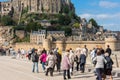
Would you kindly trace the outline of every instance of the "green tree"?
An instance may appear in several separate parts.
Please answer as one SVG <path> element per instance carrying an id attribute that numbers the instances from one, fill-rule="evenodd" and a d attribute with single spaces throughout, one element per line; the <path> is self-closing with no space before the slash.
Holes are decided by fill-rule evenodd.
<path id="1" fill-rule="evenodd" d="M 5 15 L 1 17 L 1 24 L 5 26 L 13 25 L 14 22 L 13 21 L 11 17 L 7 15 Z"/>
<path id="2" fill-rule="evenodd" d="M 70 10 L 69 11 L 69 6 L 68 5 L 64 5 L 66 6 L 62 7 L 62 12 L 66 14 L 68 14 Z"/>
<path id="3" fill-rule="evenodd" d="M 24 14 L 28 12 L 28 7 L 26 7 L 22 10 L 22 14 Z"/>
<path id="4" fill-rule="evenodd" d="M 71 36 L 72 34 L 72 29 L 68 26 L 62 26 L 60 27 L 59 25 L 59 30 L 61 31 L 65 31 L 65 36 Z"/>
<path id="5" fill-rule="evenodd" d="M 25 30 L 29 32 L 32 30 L 34 31 L 35 29 L 35 31 L 39 29 L 40 29 L 44 28 L 39 24 L 36 22 L 29 22 L 26 26 Z"/>
<path id="6" fill-rule="evenodd" d="M 80 24 L 79 23 L 75 23 L 74 22 L 73 27 L 78 28 L 80 27 Z"/>
<path id="7" fill-rule="evenodd" d="M 92 17 L 89 21 L 90 22 L 92 22 L 92 25 L 97 28 L 99 28 L 98 24 L 97 23 Z"/>
<path id="8" fill-rule="evenodd" d="M 71 18 L 67 15 L 59 15 L 58 19 L 58 23 L 61 25 L 69 25 L 71 22 Z"/>
<path id="9" fill-rule="evenodd" d="M 64 29 L 65 33 L 66 36 L 71 36 L 72 34 L 72 29 L 70 27 L 67 27 Z"/>

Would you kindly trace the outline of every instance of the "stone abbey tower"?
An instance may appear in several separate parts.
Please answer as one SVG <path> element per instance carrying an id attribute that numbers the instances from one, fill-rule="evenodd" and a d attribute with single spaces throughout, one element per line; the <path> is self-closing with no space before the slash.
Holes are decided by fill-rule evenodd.
<path id="1" fill-rule="evenodd" d="M 28 11 L 28 13 L 34 12 L 35 13 L 46 13 L 55 14 L 59 13 L 64 5 L 68 5 L 70 7 L 72 5 L 70 0 L 12 0 L 5 2 L 1 2 L 0 5 L 0 11 L 2 15 L 10 14 L 8 13 L 13 10 L 15 12 L 13 13 L 18 13 L 22 11 L 23 9 L 27 9 Z"/>

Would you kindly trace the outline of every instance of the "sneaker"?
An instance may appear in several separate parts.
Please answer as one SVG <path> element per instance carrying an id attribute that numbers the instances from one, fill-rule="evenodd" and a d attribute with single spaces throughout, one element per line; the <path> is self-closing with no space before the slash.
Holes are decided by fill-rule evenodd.
<path id="1" fill-rule="evenodd" d="M 67 78 L 70 79 L 71 79 L 71 77 Z"/>

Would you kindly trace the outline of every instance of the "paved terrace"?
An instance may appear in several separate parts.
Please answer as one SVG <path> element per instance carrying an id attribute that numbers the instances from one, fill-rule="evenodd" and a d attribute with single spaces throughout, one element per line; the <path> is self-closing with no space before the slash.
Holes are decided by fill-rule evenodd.
<path id="1" fill-rule="evenodd" d="M 0 56 L 0 80 L 63 80 L 62 71 L 61 73 L 55 72 L 54 71 L 54 75 L 53 77 L 49 76 L 45 76 L 45 73 L 42 71 L 41 64 L 39 64 L 39 69 L 40 73 L 32 73 L 32 62 L 25 59 L 12 59 L 11 57 L 5 56 Z M 81 73 L 78 71 L 79 72 L 75 71 L 74 70 L 74 75 L 70 77 L 72 78 L 69 80 L 95 80 L 95 77 L 93 73 L 91 72 L 93 71 L 89 72 L 88 73 L 88 69 L 92 69 L 92 66 L 87 64 L 86 67 L 87 68 L 85 73 Z M 119 68 L 114 68 L 113 73 L 113 75 L 114 79 L 112 80 L 120 80 L 120 77 L 117 76 L 120 76 L 120 74 L 116 74 L 116 72 L 120 72 L 119 70 L 120 70 Z M 109 78 L 105 79 L 108 80 L 108 79 Z"/>

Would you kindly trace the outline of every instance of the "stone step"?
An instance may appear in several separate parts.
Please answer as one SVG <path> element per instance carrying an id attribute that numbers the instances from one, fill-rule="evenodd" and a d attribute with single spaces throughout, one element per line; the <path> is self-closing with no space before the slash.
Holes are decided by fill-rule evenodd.
<path id="1" fill-rule="evenodd" d="M 114 70 L 116 71 L 112 71 L 112 75 L 115 77 L 119 77 L 120 79 L 120 70 Z"/>

